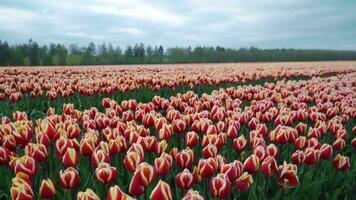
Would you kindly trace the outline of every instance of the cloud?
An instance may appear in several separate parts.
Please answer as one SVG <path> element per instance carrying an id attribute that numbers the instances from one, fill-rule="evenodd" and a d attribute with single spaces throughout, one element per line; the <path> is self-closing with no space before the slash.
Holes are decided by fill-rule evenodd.
<path id="1" fill-rule="evenodd" d="M 170 12 L 164 9 L 154 5 L 146 3 L 146 1 L 133 0 L 127 1 L 103 0 L 97 0 L 97 3 L 89 6 L 89 10 L 95 12 L 112 15 L 116 15 L 126 17 L 138 19 L 145 21 L 147 20 L 162 23 L 169 25 L 176 26 L 183 25 L 187 18 Z"/>
<path id="2" fill-rule="evenodd" d="M 248 1 L 240 0 L 182 0 L 173 2 L 169 0 L 75 0 L 50 1 L 42 0 L 23 1 L 19 0 L 2 0 L 0 4 L 0 39 L 14 43 L 23 42 L 30 38 L 45 44 L 52 42 L 61 42 L 66 44 L 75 43 L 86 45 L 90 42 L 100 43 L 106 41 L 123 47 L 140 42 L 153 45 L 176 46 L 191 46 L 200 45 L 213 46 L 217 45 L 236 48 L 254 46 L 266 48 L 279 48 L 283 47 L 306 48 L 356 49 L 356 17 L 353 13 L 356 2 L 345 0 L 336 1 L 332 0 L 302 0 L 298 1 L 290 0 L 281 1 L 267 0 L 252 0 Z"/>

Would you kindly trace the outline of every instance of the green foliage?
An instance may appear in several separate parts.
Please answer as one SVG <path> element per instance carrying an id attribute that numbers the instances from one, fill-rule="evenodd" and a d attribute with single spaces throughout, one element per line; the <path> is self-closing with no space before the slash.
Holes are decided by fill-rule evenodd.
<path id="1" fill-rule="evenodd" d="M 84 65 L 107 64 L 148 64 L 171 63 L 197 63 L 242 62 L 255 62 L 278 61 L 311 61 L 334 60 L 356 60 L 356 51 L 346 51 L 326 50 L 310 49 L 306 50 L 296 49 L 261 49 L 253 47 L 236 49 L 220 47 L 221 46 L 213 47 L 199 46 L 193 47 L 177 47 L 165 49 L 162 45 L 153 47 L 149 45 L 145 47 L 144 43 L 137 43 L 133 46 L 127 46 L 123 52 L 119 46 L 115 47 L 110 43 L 106 44 L 96 45 L 92 42 L 86 47 L 80 47 L 76 44 L 72 44 L 66 47 L 62 44 L 54 44 L 52 43 L 48 46 L 40 46 L 34 41 L 30 39 L 29 43 L 11 46 L 6 42 L 0 42 L 0 66 L 15 65 L 43 65 L 47 66 L 54 65 Z"/>

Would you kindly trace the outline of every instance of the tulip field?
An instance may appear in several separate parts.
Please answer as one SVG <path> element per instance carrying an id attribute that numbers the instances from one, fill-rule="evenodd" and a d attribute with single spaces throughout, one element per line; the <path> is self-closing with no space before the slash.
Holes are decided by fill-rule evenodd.
<path id="1" fill-rule="evenodd" d="M 24 67 L 0 67 L 0 199 L 29 200 L 35 199 L 122 200 L 133 199 L 150 200 L 250 199 L 254 200 L 277 199 L 336 199 L 356 200 L 356 62 L 326 62 L 195 64 L 132 66 Z"/>

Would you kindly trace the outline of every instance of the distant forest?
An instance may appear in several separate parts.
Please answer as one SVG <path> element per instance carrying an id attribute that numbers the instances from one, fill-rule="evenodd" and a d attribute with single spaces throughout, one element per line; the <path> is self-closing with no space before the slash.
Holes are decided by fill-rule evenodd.
<path id="1" fill-rule="evenodd" d="M 37 42 L 30 40 L 24 44 L 11 45 L 6 42 L 0 41 L 0 66 L 34 66 L 41 65 L 45 66 L 58 65 L 83 65 L 144 64 L 175 63 L 197 63 L 242 62 L 255 62 L 259 61 L 263 62 L 274 61 L 318 61 L 341 60 L 356 60 L 356 51 L 336 50 L 304 49 L 286 49 L 282 48 L 272 49 L 262 49 L 254 47 L 234 49 L 232 48 L 199 46 L 193 47 L 175 47 L 166 49 L 162 46 L 146 46 L 142 43 L 138 43 L 133 46 L 127 46 L 124 50 L 118 46 L 114 47 L 111 43 L 104 43 L 97 45 L 92 42 L 87 46 L 81 47 L 75 44 L 67 46 L 60 44 L 53 44 L 40 46 Z"/>

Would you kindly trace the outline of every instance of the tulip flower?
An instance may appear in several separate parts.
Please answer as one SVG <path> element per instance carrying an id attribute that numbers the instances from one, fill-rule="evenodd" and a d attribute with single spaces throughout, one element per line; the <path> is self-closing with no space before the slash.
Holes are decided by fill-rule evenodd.
<path id="1" fill-rule="evenodd" d="M 134 176 L 138 176 L 139 184 L 145 187 L 153 183 L 157 176 L 157 170 L 152 166 L 145 162 L 143 162 L 137 167 L 135 171 Z"/>
<path id="2" fill-rule="evenodd" d="M 5 148 L 1 146 L 0 147 L 0 165 L 7 164 L 9 162 L 10 158 L 10 154 L 9 150 L 8 150 Z"/>
<path id="3" fill-rule="evenodd" d="M 266 147 L 267 154 L 270 156 L 273 156 L 274 158 L 278 158 L 279 154 L 279 150 L 277 146 L 272 143 L 270 144 Z"/>
<path id="4" fill-rule="evenodd" d="M 162 157 L 155 158 L 154 163 L 155 169 L 157 170 L 158 174 L 162 176 L 166 175 L 169 171 L 171 167 L 171 163 L 168 161 L 170 160 L 168 160 L 161 156 Z M 167 154 L 167 156 L 168 156 L 172 159 L 170 155 Z"/>
<path id="5" fill-rule="evenodd" d="M 265 147 L 263 146 L 258 146 L 253 149 L 253 154 L 257 156 L 258 157 L 260 162 L 262 162 L 268 155 L 268 154 Z"/>
<path id="6" fill-rule="evenodd" d="M 205 158 L 214 157 L 217 155 L 218 151 L 217 147 L 216 146 L 212 144 L 209 144 L 203 148 L 202 153 Z"/>
<path id="7" fill-rule="evenodd" d="M 173 123 L 173 127 L 172 127 L 174 132 L 179 134 L 183 133 L 183 132 L 186 128 L 186 124 L 183 120 L 177 119 L 178 120 L 174 120 Z"/>
<path id="8" fill-rule="evenodd" d="M 86 189 L 86 191 L 85 192 L 79 191 L 77 195 L 77 200 L 100 200 L 100 199 L 96 193 L 92 190 L 90 189 Z"/>
<path id="9" fill-rule="evenodd" d="M 238 152 L 241 152 L 245 150 L 247 146 L 247 142 L 244 136 L 243 135 L 239 136 L 240 137 L 234 139 L 233 141 L 233 145 L 234 149 Z"/>
<path id="10" fill-rule="evenodd" d="M 111 184 L 116 179 L 117 173 L 117 169 L 114 167 L 113 167 L 108 163 L 101 162 L 95 170 L 95 175 L 96 177 L 101 183 L 106 184 Z"/>
<path id="11" fill-rule="evenodd" d="M 332 163 L 334 167 L 338 170 L 343 171 L 347 170 L 350 166 L 350 161 L 349 157 L 340 155 L 341 154 L 337 154 L 333 160 Z"/>
<path id="12" fill-rule="evenodd" d="M 91 162 L 94 169 L 97 168 L 100 163 L 103 162 L 109 163 L 110 161 L 109 153 L 104 151 L 105 150 L 100 149 L 99 150 L 95 150 L 92 154 L 91 158 Z"/>
<path id="13" fill-rule="evenodd" d="M 259 169 L 260 161 L 258 156 L 257 158 L 257 156 L 253 154 L 251 155 L 245 160 L 243 166 L 244 164 L 244 171 L 246 171 L 250 173 L 256 173 Z"/>
<path id="14" fill-rule="evenodd" d="M 151 193 L 150 198 L 150 200 L 173 200 L 172 193 L 170 185 L 165 182 L 161 180 L 160 179 L 158 183 L 155 187 Z"/>
<path id="15" fill-rule="evenodd" d="M 305 146 L 306 142 L 306 138 L 305 136 L 301 136 L 297 138 L 294 143 L 295 144 L 295 148 L 298 149 L 303 149 Z"/>
<path id="16" fill-rule="evenodd" d="M 212 177 L 210 181 L 210 190 L 212 194 L 213 197 L 219 197 L 220 199 L 227 198 L 230 193 L 231 189 L 231 183 L 229 179 L 226 174 L 221 173 L 216 176 L 217 177 Z"/>
<path id="17" fill-rule="evenodd" d="M 11 160 L 10 162 L 13 167 L 14 171 L 16 174 L 20 172 L 22 172 L 28 175 L 33 177 L 34 176 L 37 174 L 37 163 L 35 159 L 29 156 L 26 155 L 19 158 L 13 158 L 12 162 Z"/>
<path id="18" fill-rule="evenodd" d="M 351 142 L 351 144 L 355 149 L 356 147 L 356 137 L 354 137 Z"/>
<path id="19" fill-rule="evenodd" d="M 292 187 L 299 183 L 299 180 L 297 174 L 297 166 L 292 164 L 288 164 L 284 161 L 283 165 L 280 168 L 280 170 L 278 180 L 278 185 L 284 189 L 287 189 Z"/>
<path id="20" fill-rule="evenodd" d="M 166 151 L 168 148 L 168 144 L 166 140 L 162 140 L 158 142 L 156 148 L 155 153 L 157 154 L 161 154 L 165 152 L 166 152 Z"/>
<path id="21" fill-rule="evenodd" d="M 238 133 L 237 127 L 233 125 L 230 125 L 227 130 L 227 135 L 228 137 L 233 139 L 237 137 Z"/>
<path id="22" fill-rule="evenodd" d="M 330 157 L 331 157 L 333 153 L 333 149 L 331 145 L 327 144 L 324 144 L 320 147 L 319 151 L 320 155 L 320 159 L 330 159 Z"/>
<path id="23" fill-rule="evenodd" d="M 95 148 L 95 143 L 92 139 L 88 138 L 83 138 L 80 142 L 80 151 L 81 155 L 86 156 L 91 156 Z"/>
<path id="24" fill-rule="evenodd" d="M 293 162 L 294 163 L 299 166 L 299 165 L 303 164 L 305 159 L 305 155 L 303 151 L 297 150 L 297 151 L 293 153 L 291 159 Z"/>
<path id="25" fill-rule="evenodd" d="M 237 167 L 236 164 L 232 163 L 227 163 L 229 164 L 222 164 L 220 168 L 220 173 L 223 173 L 227 175 L 230 180 L 236 180 L 239 175 L 242 175 L 239 173 L 241 173 Z M 240 161 L 235 161 L 238 162 Z"/>
<path id="26" fill-rule="evenodd" d="M 320 153 L 319 151 L 312 148 L 307 148 L 307 150 L 306 148 L 304 152 L 305 154 L 305 158 L 304 163 L 309 165 L 313 165 L 319 162 L 320 157 Z"/>
<path id="27" fill-rule="evenodd" d="M 332 145 L 333 149 L 337 150 L 341 150 L 344 149 L 345 145 L 345 140 L 341 138 L 337 138 Z"/>
<path id="28" fill-rule="evenodd" d="M 79 156 L 77 152 L 74 148 L 67 148 L 67 149 L 63 155 L 62 158 L 62 162 L 64 166 L 69 167 L 73 167 L 77 165 L 79 161 Z"/>
<path id="29" fill-rule="evenodd" d="M 184 169 L 183 171 L 178 173 L 175 178 L 175 182 L 178 188 L 179 187 L 181 189 L 190 189 L 192 187 L 193 183 L 193 175 L 188 169 Z"/>
<path id="30" fill-rule="evenodd" d="M 129 152 L 127 152 L 125 158 L 124 157 L 124 162 L 125 168 L 131 172 L 134 172 L 136 168 L 141 162 L 141 158 L 137 152 L 133 151 Z"/>
<path id="31" fill-rule="evenodd" d="M 3 138 L 3 144 L 2 146 L 7 149 L 11 151 L 15 150 L 17 146 L 17 144 L 14 136 L 12 135 L 5 135 Z M 11 132 L 11 129 L 10 130 Z"/>
<path id="32" fill-rule="evenodd" d="M 129 194 L 134 195 L 138 195 L 136 196 L 142 195 L 145 191 L 145 186 L 142 185 L 139 179 L 140 179 L 140 175 L 136 175 L 136 173 L 135 173 L 131 180 L 130 184 L 129 185 Z"/>
<path id="33" fill-rule="evenodd" d="M 200 159 L 198 163 L 198 171 L 199 175 L 203 178 L 208 178 L 212 176 L 216 171 L 218 167 L 218 164 L 214 158 L 210 158 L 206 159 Z"/>
<path id="34" fill-rule="evenodd" d="M 120 186 L 115 185 L 111 187 L 110 188 L 107 194 L 107 200 L 136 200 L 130 196 L 122 191 L 119 187 Z"/>
<path id="35" fill-rule="evenodd" d="M 199 191 L 195 191 L 191 189 L 192 190 L 189 190 L 181 200 L 204 200 L 204 198 L 197 192 Z"/>
<path id="36" fill-rule="evenodd" d="M 192 173 L 193 175 L 193 182 L 197 184 L 199 184 L 200 183 L 202 178 L 198 170 L 198 167 L 194 166 Z"/>
<path id="37" fill-rule="evenodd" d="M 253 182 L 252 176 L 250 175 L 246 172 L 244 172 L 235 182 L 235 186 L 238 190 L 242 191 L 246 191 L 248 190 L 250 186 Z"/>
<path id="38" fill-rule="evenodd" d="M 269 156 L 264 160 L 263 161 L 261 165 L 261 170 L 265 176 L 272 176 L 278 173 L 278 170 L 277 163 L 274 157 L 270 156 Z"/>
<path id="39" fill-rule="evenodd" d="M 70 167 L 64 170 L 60 170 L 58 175 L 58 179 L 62 187 L 66 189 L 75 189 L 79 186 L 80 180 L 79 174 L 77 170 L 75 168 L 71 167 Z"/>
<path id="40" fill-rule="evenodd" d="M 319 149 L 321 145 L 318 139 L 314 138 L 309 138 L 311 139 L 308 139 L 305 147 L 310 148 Z"/>
<path id="41" fill-rule="evenodd" d="M 199 137 L 197 133 L 193 131 L 190 131 L 186 133 L 185 136 L 185 144 L 189 147 L 194 147 L 198 144 L 199 140 Z"/>
<path id="42" fill-rule="evenodd" d="M 187 148 L 179 152 L 175 155 L 175 161 L 178 167 L 180 167 L 182 169 L 186 168 L 190 168 L 194 160 L 194 154 L 192 150 L 188 148 Z"/>
<path id="43" fill-rule="evenodd" d="M 34 194 L 32 190 L 32 188 L 25 184 L 12 184 L 14 185 L 10 188 L 11 198 L 14 200 L 20 199 L 23 200 L 33 200 L 34 198 Z"/>
<path id="44" fill-rule="evenodd" d="M 40 185 L 39 193 L 42 199 L 43 198 L 54 198 L 56 194 L 56 189 L 54 184 L 51 179 L 47 178 L 48 179 L 43 179 Z"/>

